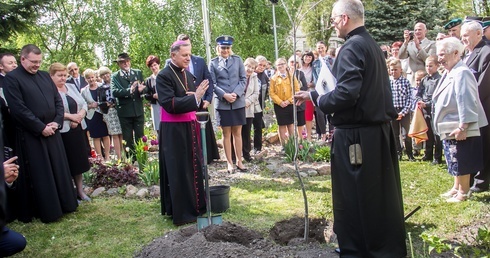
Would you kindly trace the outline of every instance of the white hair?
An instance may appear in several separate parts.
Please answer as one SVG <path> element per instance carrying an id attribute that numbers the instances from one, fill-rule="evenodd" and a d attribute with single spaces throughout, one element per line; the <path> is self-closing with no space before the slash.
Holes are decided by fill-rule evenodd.
<path id="1" fill-rule="evenodd" d="M 267 62 L 267 60 L 264 56 L 260 55 L 259 55 L 254 59 L 259 63 L 263 61 Z"/>
<path id="2" fill-rule="evenodd" d="M 479 31 L 481 35 L 482 33 L 483 35 L 483 29 L 482 24 L 476 21 L 469 21 L 471 22 L 467 22 L 463 23 L 462 28 L 461 26 L 461 31 Z"/>
<path id="3" fill-rule="evenodd" d="M 451 53 L 453 53 L 457 51 L 458 54 L 462 54 L 464 50 L 464 46 L 459 39 L 458 39 L 454 37 L 449 37 L 442 40 L 436 42 L 437 52 L 439 54 L 440 50 L 444 49 L 446 54 Z"/>

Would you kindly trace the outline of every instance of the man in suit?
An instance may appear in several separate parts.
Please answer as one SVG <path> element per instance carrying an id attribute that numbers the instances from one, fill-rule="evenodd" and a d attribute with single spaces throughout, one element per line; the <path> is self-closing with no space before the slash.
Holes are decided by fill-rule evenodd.
<path id="1" fill-rule="evenodd" d="M 121 125 L 123 139 L 126 143 L 126 147 L 129 147 L 130 151 L 134 153 L 134 148 L 135 142 L 142 138 L 144 134 L 144 111 L 142 98 L 146 89 L 144 84 L 142 72 L 136 69 L 131 69 L 131 59 L 127 53 L 121 53 L 115 61 L 121 69 L 112 74 L 111 89 L 117 102 L 116 107 Z"/>
<path id="2" fill-rule="evenodd" d="M 80 76 L 80 73 L 78 65 L 74 62 L 70 62 L 67 66 L 68 71 L 70 75 L 71 76 L 67 79 L 67 83 L 75 84 L 79 92 L 81 91 L 81 89 L 88 85 L 88 84 L 83 76 Z"/>
<path id="3" fill-rule="evenodd" d="M 0 56 L 0 109 L 2 114 L 3 130 L 4 145 L 11 148 L 14 148 L 15 140 L 15 129 L 10 113 L 9 109 L 8 104 L 5 99 L 3 88 L 3 82 L 6 74 L 14 70 L 17 66 L 17 61 L 14 55 L 10 53 L 1 53 Z"/>
<path id="4" fill-rule="evenodd" d="M 409 71 L 407 71 L 407 77 L 412 85 L 414 85 L 415 79 L 415 72 L 419 70 L 425 70 L 425 60 L 428 56 L 432 55 L 436 55 L 436 49 L 435 42 L 430 40 L 426 38 L 427 29 L 425 24 L 418 22 L 414 27 L 413 34 L 406 30 L 404 32 L 404 41 L 399 51 L 399 58 L 402 59 L 408 58 Z"/>
<path id="5" fill-rule="evenodd" d="M 213 108 L 210 104 L 211 104 L 213 97 L 213 92 L 214 88 L 212 79 L 205 61 L 203 58 L 195 55 L 191 55 L 191 61 L 187 69 L 194 75 L 194 85 L 200 85 L 203 80 L 209 80 L 209 86 L 204 95 L 203 100 L 200 107 L 198 111 L 208 111 L 208 107 Z M 213 126 L 211 118 L 206 125 L 206 136 L 207 158 L 208 164 L 212 163 L 216 159 L 220 159 L 219 152 L 214 132 Z M 183 41 L 187 43 L 192 47 L 190 37 L 185 34 L 180 34 L 177 38 L 178 41 Z"/>
<path id="6" fill-rule="evenodd" d="M 15 163 L 16 157 L 12 157 L 8 160 L 4 162 L 4 158 L 0 156 L 0 161 L 4 164 L 0 166 L 0 176 L 4 178 L 5 183 L 0 183 L 0 257 L 6 257 L 22 251 L 25 247 L 27 243 L 25 237 L 19 233 L 15 231 L 9 229 L 6 224 L 9 219 L 9 213 L 12 213 L 8 210 L 7 199 L 6 197 L 7 193 L 6 188 L 12 187 L 13 183 L 17 179 L 19 171 L 18 172 L 19 166 Z M 3 149 L 3 137 L 0 136 L 0 149 Z M 2 130 L 2 126 L 0 126 L 0 131 Z M 2 135 L 1 131 L 0 135 Z"/>
<path id="7" fill-rule="evenodd" d="M 487 118 L 490 122 L 490 88 L 488 87 L 490 84 L 490 71 L 489 67 L 490 57 L 490 46 L 487 45 L 483 39 L 483 29 L 480 23 L 476 21 L 471 21 L 463 24 L 461 32 L 461 39 L 467 50 L 466 54 L 463 58 L 463 60 L 473 73 L 478 83 L 479 97 Z M 480 192 L 489 190 L 490 176 L 490 161 L 488 158 L 484 160 L 484 165 L 483 170 L 479 171 L 474 177 L 474 182 L 471 191 L 476 192 Z M 487 126 L 480 128 L 481 138 L 483 142 L 483 157 L 490 157 L 490 126 Z"/>

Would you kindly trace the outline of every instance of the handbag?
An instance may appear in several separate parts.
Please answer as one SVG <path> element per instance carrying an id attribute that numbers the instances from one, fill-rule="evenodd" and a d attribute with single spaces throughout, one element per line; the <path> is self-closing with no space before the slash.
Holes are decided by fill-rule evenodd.
<path id="1" fill-rule="evenodd" d="M 459 122 L 439 122 L 437 125 L 438 130 L 441 140 L 446 139 L 455 139 L 454 135 L 450 136 L 451 131 L 452 132 L 459 127 Z M 468 123 L 468 127 L 465 131 L 467 132 L 467 137 L 471 137 L 480 136 L 480 132 L 477 121 L 473 123 Z"/>

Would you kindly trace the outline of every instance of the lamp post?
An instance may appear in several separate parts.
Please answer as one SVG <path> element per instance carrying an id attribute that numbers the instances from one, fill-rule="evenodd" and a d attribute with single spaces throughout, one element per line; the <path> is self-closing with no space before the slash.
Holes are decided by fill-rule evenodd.
<path id="1" fill-rule="evenodd" d="M 207 64 L 209 64 L 211 60 L 211 51 L 210 42 L 211 42 L 210 38 L 210 34 L 209 17 L 207 0 L 201 0 L 202 10 L 203 19 L 204 31 L 203 31 L 205 42 L 206 50 L 206 54 Z"/>
<path id="2" fill-rule="evenodd" d="M 275 60 L 279 59 L 278 58 L 278 47 L 277 40 L 276 23 L 275 10 L 275 6 L 278 2 L 278 0 L 270 0 L 270 1 L 272 4 L 273 23 L 274 43 L 275 55 Z"/>

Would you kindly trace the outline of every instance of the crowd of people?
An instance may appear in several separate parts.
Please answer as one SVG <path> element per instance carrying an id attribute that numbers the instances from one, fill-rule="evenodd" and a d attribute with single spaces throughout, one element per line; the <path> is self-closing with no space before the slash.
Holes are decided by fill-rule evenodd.
<path id="1" fill-rule="evenodd" d="M 91 200 L 82 190 L 82 174 L 91 168 L 88 161 L 93 146 L 97 156 L 111 160 L 111 145 L 118 160 L 126 147 L 133 154 L 136 142 L 143 137 L 144 115 L 143 99 L 151 102 L 151 121 L 159 139 L 161 213 L 172 217 L 173 223 L 179 225 L 195 222 L 207 210 L 203 184 L 203 165 L 220 158 L 211 120 L 206 128 L 206 148 L 202 148 L 196 112 L 215 109 L 217 124 L 223 132 L 223 144 L 228 173 L 247 172 L 246 164 L 262 151 L 262 136 L 266 103 L 270 98 L 278 127 L 279 140 L 283 146 L 293 134 L 308 140 L 330 141 L 332 145 L 332 187 L 334 206 L 334 229 L 338 236 L 341 255 L 361 257 L 381 256 L 404 257 L 406 253 L 402 195 L 398 162 L 405 155 L 412 162 L 419 153 L 423 153 L 421 160 L 441 164 L 444 156 L 449 172 L 454 178 L 454 184 L 448 192 L 441 194 L 450 202 L 466 201 L 471 193 L 490 190 L 490 161 L 484 158 L 490 155 L 490 130 L 488 124 L 490 109 L 490 73 L 487 68 L 490 60 L 490 43 L 485 35 L 490 32 L 490 21 L 481 17 L 469 17 L 451 20 L 445 25 L 446 33 L 438 33 L 436 40 L 427 39 L 427 26 L 422 21 L 415 24 L 413 31 L 405 30 L 399 34 L 403 39 L 392 44 L 379 46 L 364 27 L 364 7 L 359 0 L 339 0 L 334 4 L 330 24 L 345 42 L 340 48 L 329 48 L 325 42 L 317 41 L 314 51 L 297 51 L 293 56 L 270 61 L 260 55 L 243 59 L 232 52 L 234 37 L 225 35 L 216 38 L 216 55 L 207 66 L 203 58 L 193 55 L 191 39 L 182 33 L 170 47 L 170 58 L 163 64 L 157 55 L 149 55 L 145 62 L 152 74 L 145 80 L 142 71 L 131 68 L 131 57 L 126 53 L 120 53 L 114 62 L 121 68 L 113 73 L 107 66 L 81 71 L 75 61 L 65 65 L 56 62 L 49 66 L 49 72 L 39 70 L 42 63 L 42 51 L 30 43 L 21 49 L 19 67 L 14 55 L 6 53 L 0 55 L 0 88 L 5 154 L 4 170 L 7 188 L 15 187 L 15 193 L 9 196 L 5 221 L 17 220 L 29 223 L 35 217 L 46 223 L 56 221 L 64 214 L 75 211 L 81 202 Z M 414 111 L 422 113 L 426 137 L 423 144 L 412 141 Z M 203 160 L 202 149 L 207 149 L 207 160 Z"/>
<path id="2" fill-rule="evenodd" d="M 472 192 L 480 192 L 489 190 L 490 174 L 490 163 L 482 158 L 490 155 L 489 150 L 490 140 L 488 123 L 490 111 L 490 98 L 488 62 L 490 58 L 490 42 L 485 35 L 489 33 L 490 17 L 465 17 L 465 19 L 454 19 L 445 24 L 446 33 L 438 33 L 435 40 L 428 39 L 426 25 L 420 22 L 415 25 L 413 31 L 404 30 L 403 35 L 404 41 L 394 42 L 391 47 L 383 46 L 390 76 L 393 104 L 399 116 L 392 123 L 395 135 L 398 158 L 402 161 L 403 149 L 409 161 L 414 161 L 422 146 L 418 145 L 409 137 L 411 128 L 419 128 L 415 125 L 414 112 L 420 110 L 424 117 L 426 128 L 425 150 L 421 161 L 428 161 L 434 164 L 441 164 L 445 158 L 449 174 L 454 176 L 454 186 L 441 196 L 448 198 L 447 202 L 458 202 L 466 200 Z"/>

